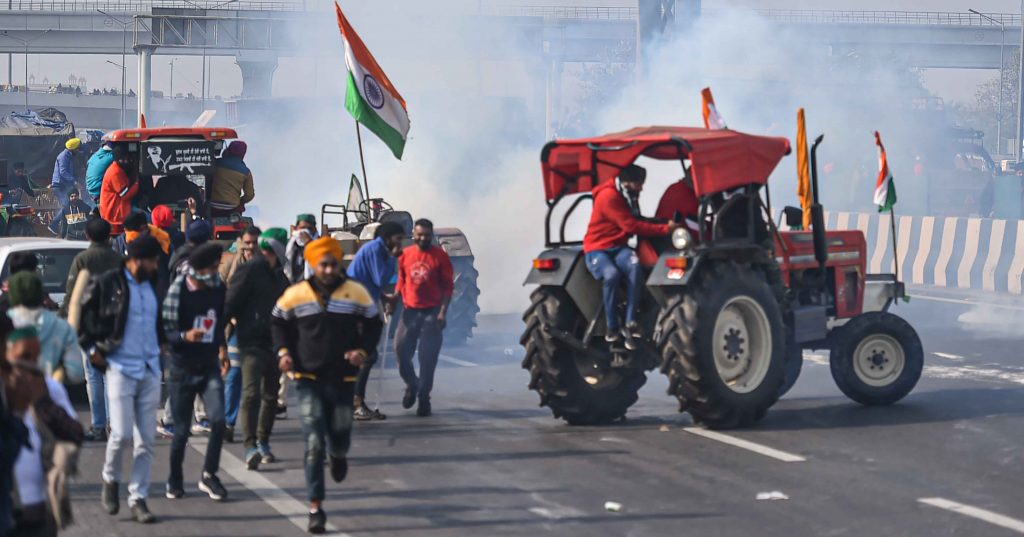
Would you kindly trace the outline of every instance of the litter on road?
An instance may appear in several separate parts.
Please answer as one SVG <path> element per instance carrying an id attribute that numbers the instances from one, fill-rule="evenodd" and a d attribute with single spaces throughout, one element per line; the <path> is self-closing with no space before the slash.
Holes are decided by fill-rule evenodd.
<path id="1" fill-rule="evenodd" d="M 769 492 L 761 492 L 756 495 L 756 500 L 790 500 L 789 496 L 779 491 L 771 491 Z"/>
<path id="2" fill-rule="evenodd" d="M 621 503 L 611 501 L 607 501 L 604 505 L 605 509 L 610 512 L 620 512 L 623 507 Z"/>

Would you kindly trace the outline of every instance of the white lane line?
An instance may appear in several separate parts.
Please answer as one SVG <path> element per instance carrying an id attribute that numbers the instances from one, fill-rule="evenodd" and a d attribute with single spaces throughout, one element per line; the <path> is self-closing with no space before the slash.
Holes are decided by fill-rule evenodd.
<path id="1" fill-rule="evenodd" d="M 959 355 L 941 352 L 931 352 L 935 356 L 953 361 L 963 361 L 964 357 Z"/>
<path id="2" fill-rule="evenodd" d="M 478 366 L 478 364 L 452 357 L 447 355 L 442 354 L 438 358 L 442 361 L 456 365 L 466 367 L 474 367 Z"/>
<path id="3" fill-rule="evenodd" d="M 683 430 L 689 433 L 720 442 L 753 452 L 785 462 L 803 462 L 807 460 L 803 457 L 759 444 L 717 432 L 695 427 L 684 427 Z"/>
<path id="4" fill-rule="evenodd" d="M 247 489 L 254 493 L 267 504 L 287 519 L 304 533 L 307 528 L 309 511 L 308 506 L 280 488 L 261 473 L 247 470 L 243 462 L 225 449 L 221 451 L 221 470 L 229 475 Z M 203 456 L 206 452 L 207 438 L 190 437 L 189 445 Z M 328 533 L 342 537 L 351 537 L 351 535 L 341 532 L 329 521 L 326 527 Z"/>
<path id="5" fill-rule="evenodd" d="M 926 365 L 923 369 L 923 375 L 929 378 L 944 379 L 962 379 L 974 381 L 999 382 L 1007 382 L 1024 385 L 1024 372 L 1017 372 L 991 367 L 981 367 L 968 365 L 960 366 L 940 366 Z M 804 353 L 805 363 L 828 366 L 829 362 L 828 358 L 820 355 Z M 933 355 L 954 361 L 959 361 L 965 359 L 959 355 L 937 352 L 932 352 Z"/>
<path id="6" fill-rule="evenodd" d="M 1016 519 L 987 510 L 960 503 L 942 498 L 919 498 L 918 502 L 966 516 L 978 519 L 993 525 L 999 526 L 1019 533 L 1024 534 L 1024 521 Z"/>
<path id="7" fill-rule="evenodd" d="M 566 506 L 545 498 L 539 493 L 531 493 L 531 498 L 538 503 L 546 507 L 532 507 L 528 509 L 529 512 L 538 516 L 549 519 L 556 520 L 560 519 L 581 517 L 586 514 L 582 511 L 572 507 Z"/>

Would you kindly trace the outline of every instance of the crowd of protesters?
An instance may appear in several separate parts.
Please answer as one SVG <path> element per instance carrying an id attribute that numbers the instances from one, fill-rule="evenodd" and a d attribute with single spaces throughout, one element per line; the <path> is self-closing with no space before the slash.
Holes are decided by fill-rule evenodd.
<path id="1" fill-rule="evenodd" d="M 99 185 L 90 184 L 90 194 L 99 189 L 100 208 L 83 219 L 67 218 L 62 225 L 91 242 L 72 262 L 63 304 L 54 304 L 43 290 L 34 254 L 17 254 L 0 300 L 0 334 L 6 341 L 6 357 L 0 361 L 4 400 L 0 419 L 0 535 L 53 535 L 72 522 L 67 479 L 76 472 L 77 449 L 83 441 L 106 442 L 99 502 L 107 513 L 118 514 L 125 497 L 132 519 L 143 524 L 158 520 L 148 505 L 158 430 L 171 439 L 164 491 L 168 500 L 183 498 L 193 486 L 217 502 L 230 494 L 218 476 L 224 442 L 234 443 L 238 426 L 244 465 L 254 471 L 278 461 L 270 447 L 275 421 L 286 416 L 289 383 L 302 432 L 311 534 L 326 531 L 325 472 L 336 483 L 345 479 L 354 420 L 386 419 L 381 411 L 368 409 L 366 384 L 380 353 L 386 317 L 400 309 L 395 347 L 406 391 L 401 403 L 423 417 L 431 414 L 430 393 L 453 283 L 451 262 L 433 239 L 433 226 L 427 219 L 414 222 L 413 245 L 403 249 L 406 231 L 395 223 L 378 224 L 375 239 L 362 247 L 346 267 L 341 244 L 332 237 L 319 235 L 314 215 L 300 214 L 290 228 L 246 229 L 231 247 L 229 257 L 213 237 L 212 223 L 194 214 L 182 235 L 169 209 L 159 205 L 150 214 L 136 211 L 123 199 L 133 185 L 115 184 L 122 174 L 116 158 L 109 158 Z M 82 426 L 63 384 L 85 381 L 89 400 L 89 419 Z M 204 459 L 191 464 L 184 459 L 191 434 L 208 434 Z M 71 190 L 64 210 L 76 212 L 77 191 Z M 418 376 L 412 362 L 418 347 L 420 364 Z"/>

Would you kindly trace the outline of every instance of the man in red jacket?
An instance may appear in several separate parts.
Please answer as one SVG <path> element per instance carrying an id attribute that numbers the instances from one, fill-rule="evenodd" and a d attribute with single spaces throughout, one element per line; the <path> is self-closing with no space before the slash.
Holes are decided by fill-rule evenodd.
<path id="1" fill-rule="evenodd" d="M 635 312 L 642 276 L 636 253 L 627 244 L 632 236 L 667 236 L 679 225 L 673 222 L 665 224 L 648 222 L 640 218 L 638 199 L 646 177 L 646 169 L 632 164 L 622 169 L 616 181 L 608 181 L 593 189 L 593 210 L 584 242 L 587 268 L 596 279 L 603 281 L 603 298 L 608 330 L 604 339 L 611 344 L 619 342 L 625 334 L 625 348 L 632 350 L 637 348 L 636 338 L 641 336 L 639 327 L 635 320 Z M 623 276 L 626 280 L 627 292 L 626 329 L 621 329 L 617 313 L 616 293 Z"/>
<path id="2" fill-rule="evenodd" d="M 133 181 L 128 171 L 130 160 L 126 151 L 115 150 L 115 160 L 107 169 L 104 175 L 100 199 L 100 213 L 102 218 L 111 224 L 111 235 L 115 236 L 123 233 L 123 222 L 132 211 L 132 200 L 137 194 L 139 190 L 139 181 Z"/>
<path id="3" fill-rule="evenodd" d="M 421 219 L 416 221 L 413 234 L 414 245 L 406 248 L 399 258 L 398 278 L 395 291 L 402 299 L 404 308 L 401 314 L 395 338 L 395 347 L 401 375 L 407 386 L 402 402 L 403 408 L 410 409 L 419 400 L 416 416 L 425 417 L 431 414 L 430 393 L 442 343 L 447 309 L 453 293 L 454 285 L 453 269 L 449 256 L 441 247 L 433 243 L 433 224 L 429 220 Z M 420 372 L 418 379 L 412 364 L 412 359 L 418 344 Z"/>

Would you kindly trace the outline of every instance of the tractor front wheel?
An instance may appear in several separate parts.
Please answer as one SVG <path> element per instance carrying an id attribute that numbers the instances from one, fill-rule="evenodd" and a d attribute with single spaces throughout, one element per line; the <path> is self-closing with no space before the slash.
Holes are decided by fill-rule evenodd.
<path id="1" fill-rule="evenodd" d="M 923 346 L 917 333 L 907 321 L 889 312 L 872 312 L 863 314 L 852 319 L 833 334 L 830 361 L 830 367 L 833 378 L 840 389 L 847 397 L 863 405 L 888 405 L 903 399 L 916 385 L 923 370 Z"/>
<path id="2" fill-rule="evenodd" d="M 686 292 L 671 299 L 661 313 L 658 343 L 662 358 L 662 370 L 669 378 L 668 393 L 678 398 L 681 410 L 688 411 L 696 422 L 717 429 L 744 427 L 757 423 L 778 399 L 783 381 L 783 365 L 785 353 L 785 335 L 779 306 L 771 289 L 757 271 L 734 263 L 717 263 L 710 266 Z"/>
<path id="3" fill-rule="evenodd" d="M 575 351 L 553 337 L 552 331 L 561 331 L 581 340 L 586 328 L 586 320 L 564 289 L 553 287 L 540 287 L 531 295 L 531 305 L 522 317 L 527 327 L 520 341 L 527 353 L 522 365 L 530 374 L 529 388 L 539 393 L 541 405 L 550 407 L 554 417 L 563 419 L 571 425 L 587 425 L 607 423 L 624 417 L 629 407 L 637 401 L 639 389 L 646 383 L 646 375 L 642 370 L 627 368 L 612 368 L 609 362 L 593 358 L 592 354 Z M 595 338 L 592 344 L 605 345 L 603 338 Z"/>

